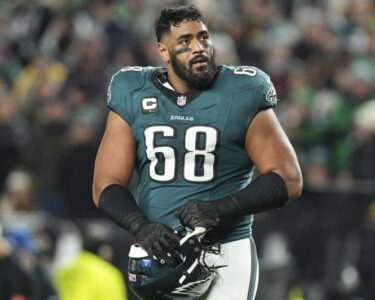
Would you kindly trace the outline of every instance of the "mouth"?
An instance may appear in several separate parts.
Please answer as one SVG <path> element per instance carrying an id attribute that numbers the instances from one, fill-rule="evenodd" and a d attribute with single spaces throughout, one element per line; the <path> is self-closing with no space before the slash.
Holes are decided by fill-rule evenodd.
<path id="1" fill-rule="evenodd" d="M 190 64 L 195 67 L 200 67 L 207 66 L 208 58 L 204 56 L 199 56 L 197 57 L 196 57 L 190 61 Z"/>

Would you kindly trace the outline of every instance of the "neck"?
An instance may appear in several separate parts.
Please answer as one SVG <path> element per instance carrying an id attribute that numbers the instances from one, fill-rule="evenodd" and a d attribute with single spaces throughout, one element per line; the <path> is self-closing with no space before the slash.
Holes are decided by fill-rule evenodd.
<path id="1" fill-rule="evenodd" d="M 168 81 L 177 92 L 181 93 L 185 93 L 191 90 L 188 86 L 187 83 L 180 78 L 178 76 L 171 67 L 167 66 L 167 73 Z"/>

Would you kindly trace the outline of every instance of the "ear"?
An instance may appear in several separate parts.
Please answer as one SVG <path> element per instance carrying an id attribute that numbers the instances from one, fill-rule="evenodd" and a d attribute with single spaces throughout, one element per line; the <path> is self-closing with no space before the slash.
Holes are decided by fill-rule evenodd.
<path id="1" fill-rule="evenodd" d="M 167 64 L 170 62 L 170 55 L 168 49 L 166 45 L 160 42 L 158 42 L 158 49 L 159 55 L 163 61 Z"/>

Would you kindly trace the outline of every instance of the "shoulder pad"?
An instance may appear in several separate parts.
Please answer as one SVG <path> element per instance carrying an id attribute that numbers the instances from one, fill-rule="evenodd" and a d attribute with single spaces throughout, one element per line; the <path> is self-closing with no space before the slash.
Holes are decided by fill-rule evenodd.
<path id="1" fill-rule="evenodd" d="M 254 87 L 258 85 L 261 85 L 265 79 L 270 77 L 264 72 L 260 69 L 252 66 L 225 66 L 223 70 L 225 70 L 223 71 L 229 75 L 227 76 L 234 76 L 237 82 L 241 83 L 242 85 L 246 85 L 249 87 Z"/>
<path id="2" fill-rule="evenodd" d="M 239 76 L 235 78 L 238 82 L 239 86 L 238 88 L 243 89 L 252 89 L 257 88 L 260 93 L 260 100 L 264 99 L 263 100 L 271 106 L 276 105 L 278 100 L 275 88 L 268 74 L 262 70 L 256 67 L 250 66 L 228 66 L 227 68 L 232 71 L 234 76 Z"/>
<path id="3" fill-rule="evenodd" d="M 143 86 L 146 80 L 148 74 L 153 68 L 148 67 L 132 66 L 128 66 L 130 67 L 125 67 L 120 70 L 113 75 L 110 81 L 107 96 L 107 102 L 111 102 L 113 94 L 112 96 L 113 89 L 117 89 L 119 88 L 128 92 L 138 89 Z"/>
<path id="4" fill-rule="evenodd" d="M 113 75 L 110 81 L 107 94 L 107 106 L 113 111 L 117 113 L 130 124 L 131 122 L 131 118 L 133 93 L 138 90 L 142 88 L 146 83 L 149 75 L 155 68 L 151 67 L 146 67 L 132 66 L 123 68 L 119 71 Z"/>

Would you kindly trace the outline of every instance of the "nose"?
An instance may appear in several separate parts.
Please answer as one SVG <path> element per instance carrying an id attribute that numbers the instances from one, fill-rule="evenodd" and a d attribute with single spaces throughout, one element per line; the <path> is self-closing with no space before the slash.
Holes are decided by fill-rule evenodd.
<path id="1" fill-rule="evenodd" d="M 204 51 L 204 47 L 203 46 L 199 41 L 200 40 L 195 39 L 194 42 L 193 46 L 192 50 L 193 48 L 193 53 L 202 53 Z"/>

